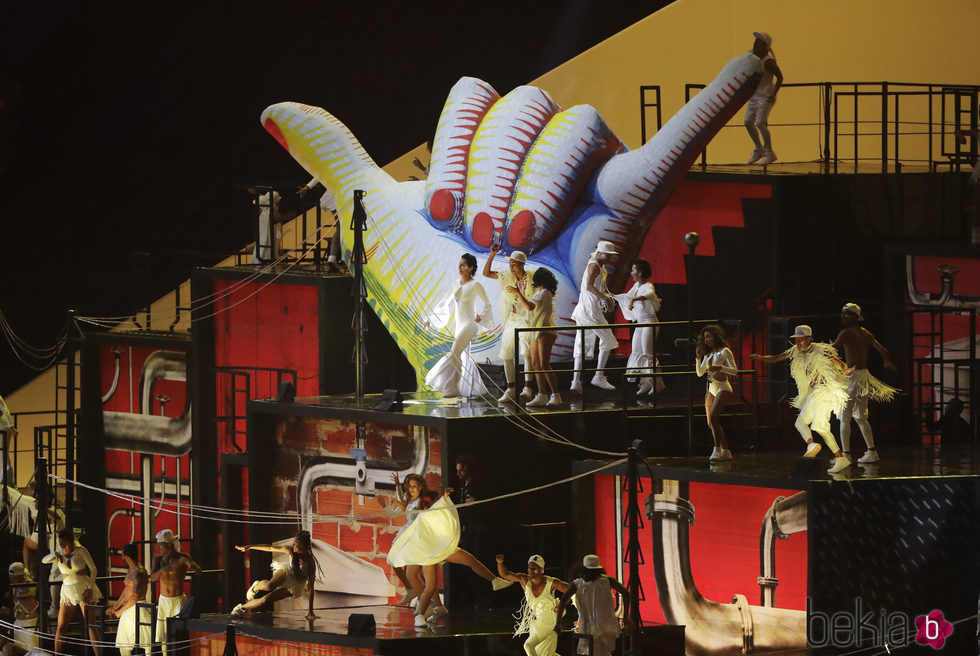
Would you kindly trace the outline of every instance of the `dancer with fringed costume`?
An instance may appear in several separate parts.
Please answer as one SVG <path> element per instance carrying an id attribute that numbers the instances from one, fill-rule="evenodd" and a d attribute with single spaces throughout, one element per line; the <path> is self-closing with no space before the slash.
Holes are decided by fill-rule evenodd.
<path id="1" fill-rule="evenodd" d="M 556 654 L 557 639 L 558 635 L 555 631 L 556 612 L 559 601 L 554 592 L 563 593 L 568 589 L 568 584 L 556 578 L 544 575 L 545 560 L 539 555 L 532 555 L 528 560 L 526 575 L 509 571 L 504 564 L 504 555 L 496 555 L 498 575 L 502 578 L 520 584 L 526 593 L 520 610 L 514 636 L 529 634 L 523 646 L 527 656 L 552 656 Z"/>

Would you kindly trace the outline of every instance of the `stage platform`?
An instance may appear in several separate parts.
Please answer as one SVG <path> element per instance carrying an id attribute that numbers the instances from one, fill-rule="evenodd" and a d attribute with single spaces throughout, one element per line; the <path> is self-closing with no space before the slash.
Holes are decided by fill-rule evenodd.
<path id="1" fill-rule="evenodd" d="M 315 609 L 315 620 L 306 620 L 306 611 L 264 612 L 241 618 L 223 614 L 207 615 L 187 621 L 192 643 L 191 656 L 211 656 L 224 653 L 229 626 L 234 629 L 237 654 L 270 654 L 301 653 L 322 655 L 422 655 L 429 656 L 466 654 L 472 656 L 521 653 L 525 636 L 513 637 L 515 621 L 507 609 L 477 614 L 451 611 L 450 615 L 426 627 L 414 627 L 413 611 L 407 607 L 391 606 L 364 606 L 343 608 Z M 644 626 L 642 630 L 643 654 L 683 656 L 683 627 L 661 625 Z M 375 623 L 374 634 L 354 635 L 348 630 L 351 615 L 372 616 Z M 575 637 L 570 629 L 563 632 L 559 640 L 559 653 L 574 653 Z"/>

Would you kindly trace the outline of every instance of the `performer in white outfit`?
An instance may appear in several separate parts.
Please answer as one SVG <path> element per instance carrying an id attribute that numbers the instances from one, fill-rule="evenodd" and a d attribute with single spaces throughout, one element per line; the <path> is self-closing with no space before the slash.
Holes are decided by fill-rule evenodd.
<path id="1" fill-rule="evenodd" d="M 523 646 L 527 656 L 555 656 L 558 636 L 555 630 L 558 600 L 554 592 L 563 593 L 568 589 L 568 584 L 556 578 L 544 575 L 545 561 L 541 555 L 533 555 L 528 560 L 526 575 L 509 571 L 504 564 L 504 556 L 500 553 L 496 556 L 498 575 L 502 578 L 520 584 L 526 593 L 520 610 L 514 636 L 529 634 Z"/>
<path id="2" fill-rule="evenodd" d="M 158 553 L 154 558 L 150 573 L 150 581 L 158 584 L 156 641 L 160 643 L 163 654 L 168 652 L 168 620 L 176 616 L 182 611 L 187 599 L 184 589 L 185 578 L 189 570 L 201 573 L 201 568 L 189 554 L 180 551 L 180 540 L 171 529 L 163 529 L 155 535 Z"/>
<path id="3" fill-rule="evenodd" d="M 312 614 L 315 582 L 318 566 L 313 550 L 311 535 L 308 531 L 301 530 L 296 535 L 292 543 L 286 546 L 268 545 L 236 545 L 236 550 L 244 552 L 251 550 L 270 552 L 276 554 L 286 554 L 289 561 L 285 564 L 273 558 L 271 565 L 272 575 L 269 579 L 253 582 L 246 594 L 246 601 L 235 606 L 231 614 L 238 617 L 249 611 L 267 607 L 271 610 L 275 602 L 290 596 L 296 598 L 309 597 L 309 618 Z"/>
<path id="4" fill-rule="evenodd" d="M 833 345 L 838 351 L 843 348 L 846 364 L 853 369 L 848 378 L 848 401 L 840 416 L 840 436 L 844 454 L 850 458 L 851 419 L 857 423 L 866 443 L 867 450 L 857 461 L 861 464 L 871 464 L 879 461 L 872 429 L 868 420 L 868 399 L 883 402 L 892 401 L 897 390 L 868 373 L 867 364 L 869 347 L 874 349 L 881 355 L 885 368 L 893 371 L 897 370 L 890 359 L 888 350 L 878 342 L 872 333 L 859 324 L 864 320 L 860 306 L 853 303 L 845 303 L 841 312 L 843 327 Z"/>
<path id="5" fill-rule="evenodd" d="M 66 528 L 57 532 L 60 549 L 42 559 L 44 563 L 56 563 L 62 577 L 59 614 L 54 647 L 55 653 L 62 653 L 62 637 L 67 630 L 76 610 L 80 606 L 84 614 L 86 604 L 95 603 L 102 599 L 102 595 L 95 582 L 97 575 L 97 568 L 88 551 L 76 541 L 73 530 Z M 89 627 L 89 636 L 96 655 L 101 656 L 101 638 L 95 627 Z"/>
<path id="6" fill-rule="evenodd" d="M 460 277 L 452 286 L 449 294 L 435 309 L 429 323 L 434 323 L 440 328 L 448 328 L 454 323 L 454 340 L 450 351 L 437 362 L 427 374 L 425 384 L 447 397 L 464 397 L 481 396 L 487 392 L 476 364 L 469 354 L 471 341 L 479 332 L 481 323 L 493 326 L 492 310 L 483 286 L 473 278 L 477 269 L 476 257 L 464 252 L 458 266 Z"/>
<path id="7" fill-rule="evenodd" d="M 716 325 L 710 325 L 703 328 L 698 336 L 695 364 L 696 373 L 699 377 L 706 376 L 708 380 L 705 401 L 706 420 L 712 432 L 714 447 L 709 459 L 713 461 L 725 461 L 733 459 L 721 421 L 721 412 L 734 396 L 729 376 L 738 373 L 732 352 L 727 346 L 722 329 Z"/>
<path id="8" fill-rule="evenodd" d="M 755 149 L 748 163 L 752 164 L 758 161 L 762 166 L 774 162 L 777 158 L 772 149 L 770 133 L 768 127 L 768 116 L 776 100 L 777 94 L 783 83 L 783 75 L 776 62 L 772 47 L 772 37 L 766 32 L 753 32 L 755 40 L 751 52 L 763 61 L 763 74 L 755 93 L 746 103 L 745 126 L 755 146 Z M 763 136 L 760 142 L 759 133 Z"/>
<path id="9" fill-rule="evenodd" d="M 8 573 L 13 604 L 13 612 L 14 626 L 13 635 L 14 641 L 26 648 L 37 648 L 40 644 L 36 631 L 39 607 L 36 597 L 36 588 L 29 573 L 22 562 L 12 562 L 8 568 Z"/>
<path id="10" fill-rule="evenodd" d="M 632 265 L 631 274 L 635 284 L 625 293 L 614 295 L 626 320 L 641 323 L 658 322 L 657 314 L 661 306 L 661 299 L 657 296 L 654 286 L 649 280 L 652 274 L 650 262 L 643 258 L 637 258 Z M 635 380 L 639 373 L 640 385 L 636 395 L 643 396 L 661 392 L 665 387 L 661 377 L 653 377 L 654 370 L 660 366 L 656 358 L 654 346 L 657 329 L 651 326 L 642 326 L 634 329 L 632 340 L 632 349 L 627 364 L 627 380 Z"/>
<path id="11" fill-rule="evenodd" d="M 127 573 L 124 583 L 124 588 L 117 601 L 105 614 L 109 617 L 118 617 L 118 622 L 115 643 L 122 656 L 129 656 L 136 647 L 142 648 L 144 654 L 150 654 L 153 640 L 151 622 L 152 616 L 148 608 L 141 609 L 139 624 L 139 633 L 137 637 L 137 603 L 144 601 L 149 586 L 149 574 L 139 560 L 139 547 L 134 542 L 123 546 L 122 553 L 127 565 Z"/>
<path id="12" fill-rule="evenodd" d="M 421 510 L 424 496 L 428 491 L 427 483 L 424 477 L 418 474 L 408 474 L 402 484 L 397 473 L 392 473 L 392 479 L 395 485 L 395 494 L 392 505 L 388 505 L 383 501 L 386 497 L 378 495 L 378 499 L 385 507 L 386 512 L 393 516 L 398 512 L 391 506 L 397 506 L 406 516 L 406 522 L 399 531 L 399 535 L 407 529 L 417 518 L 417 511 Z M 403 605 L 408 605 L 418 597 L 418 590 L 424 589 L 424 582 L 418 576 L 416 571 L 416 582 L 408 581 L 406 567 L 393 567 L 396 575 L 405 587 L 405 592 L 399 603 Z"/>
<path id="13" fill-rule="evenodd" d="M 538 390 L 537 395 L 526 403 L 527 407 L 540 406 L 560 406 L 563 402 L 557 387 L 557 380 L 550 363 L 552 348 L 557 338 L 557 331 L 541 331 L 533 334 L 531 346 L 531 366 L 533 370 L 541 372 L 535 374 Z M 522 289 L 511 287 L 507 290 L 516 294 L 530 314 L 529 327 L 535 328 L 554 326 L 553 317 L 554 296 L 557 290 L 557 279 L 549 269 L 542 267 L 534 271 L 532 282 L 534 293 L 530 298 L 526 297 Z"/>
<path id="14" fill-rule="evenodd" d="M 509 257 L 509 268 L 505 271 L 492 271 L 491 266 L 494 258 L 500 249 L 499 244 L 493 244 L 490 248 L 490 255 L 485 264 L 482 272 L 485 277 L 497 280 L 502 291 L 503 330 L 499 354 L 504 363 L 507 388 L 498 401 L 502 403 L 516 403 L 518 399 L 516 388 L 516 380 L 514 327 L 528 327 L 529 313 L 514 293 L 507 292 L 507 288 L 517 288 L 525 292 L 532 288 L 533 272 L 525 271 L 526 255 L 523 251 L 512 251 Z M 526 365 L 531 362 L 530 352 L 531 334 L 526 332 L 520 334 L 521 351 Z M 520 395 L 522 400 L 530 400 L 535 395 L 530 386 L 533 379 L 532 375 L 526 375 L 524 388 Z"/>
<path id="15" fill-rule="evenodd" d="M 583 560 L 583 569 L 581 575 L 574 579 L 564 593 L 558 606 L 555 631 L 560 632 L 564 611 L 573 596 L 579 613 L 578 628 L 577 632 L 593 636 L 593 642 L 591 654 L 595 656 L 609 656 L 615 648 L 615 643 L 621 631 L 620 622 L 615 613 L 612 594 L 613 590 L 622 595 L 624 601 L 628 597 L 628 590 L 618 581 L 606 575 L 597 555 L 586 555 Z M 580 639 L 577 654 L 589 654 L 589 645 L 587 639 Z M 632 622 L 628 616 L 624 616 L 623 621 L 624 625 L 631 626 Z"/>
<path id="16" fill-rule="evenodd" d="M 415 626 L 425 626 L 428 621 L 435 621 L 449 612 L 443 605 L 431 610 L 429 605 L 436 591 L 437 575 L 436 567 L 444 562 L 465 565 L 482 578 L 491 582 L 494 590 L 504 588 L 511 583 L 494 576 L 489 569 L 468 552 L 458 547 L 461 532 L 457 510 L 450 497 L 453 488 L 447 488 L 442 497 L 431 506 L 420 511 L 415 521 L 405 526 L 396 537 L 388 553 L 387 560 L 393 567 L 405 567 L 407 580 L 416 586 L 418 579 L 418 572 L 421 567 L 424 583 L 424 589 L 416 589 L 419 600 L 415 618 Z"/>
<path id="17" fill-rule="evenodd" d="M 798 395 L 790 401 L 792 406 L 799 409 L 800 413 L 795 425 L 808 446 L 804 457 L 815 457 L 822 447 L 814 441 L 811 430 L 818 433 L 836 458 L 827 473 L 835 474 L 850 466 L 851 462 L 840 449 L 830 429 L 830 413 L 841 414 L 847 402 L 847 376 L 853 369 L 846 370 L 835 349 L 830 344 L 812 343 L 812 328 L 807 325 L 796 326 L 793 337 L 795 345 L 786 351 L 776 355 L 751 354 L 749 358 L 770 362 L 777 362 L 790 359 L 790 370 L 798 389 Z"/>
<path id="18" fill-rule="evenodd" d="M 614 299 L 607 289 L 605 264 L 611 262 L 616 253 L 613 243 L 606 241 L 599 241 L 596 249 L 591 255 L 581 280 L 579 298 L 571 318 L 579 325 L 607 324 L 605 314 L 613 308 Z M 591 381 L 592 385 L 607 390 L 615 389 L 603 372 L 610 355 L 618 347 L 618 342 L 611 328 L 602 328 L 576 331 L 573 355 L 576 369 L 581 370 L 586 351 L 591 358 L 595 338 L 600 340 L 596 374 Z M 581 371 L 575 371 L 570 390 L 575 393 L 582 393 Z"/>

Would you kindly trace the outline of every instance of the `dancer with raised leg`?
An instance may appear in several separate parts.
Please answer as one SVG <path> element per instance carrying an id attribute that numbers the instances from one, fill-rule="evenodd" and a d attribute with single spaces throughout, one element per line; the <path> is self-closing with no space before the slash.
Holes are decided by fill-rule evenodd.
<path id="1" fill-rule="evenodd" d="M 707 376 L 707 389 L 705 397 L 706 421 L 712 433 L 714 448 L 708 460 L 715 461 L 727 461 L 733 459 L 721 421 L 721 412 L 734 396 L 729 376 L 738 373 L 732 352 L 728 347 L 721 326 L 710 325 L 703 328 L 697 337 L 695 367 L 698 377 Z"/>
<path id="2" fill-rule="evenodd" d="M 652 274 L 650 262 L 643 258 L 636 258 L 631 268 L 631 275 L 635 284 L 627 291 L 614 297 L 618 303 L 625 319 L 639 323 L 650 323 L 658 321 L 657 314 L 661 306 L 661 299 L 657 296 L 654 286 L 649 280 Z M 657 329 L 651 326 L 636 327 L 633 332 L 631 353 L 627 363 L 627 380 L 634 380 L 639 373 L 638 396 L 652 395 L 663 390 L 665 386 L 661 377 L 654 378 L 652 374 L 659 366 L 655 353 L 654 345 Z"/>
<path id="3" fill-rule="evenodd" d="M 614 299 L 608 289 L 606 282 L 607 275 L 605 267 L 617 253 L 613 244 L 608 241 L 599 241 L 596 250 L 591 254 L 581 278 L 579 300 L 571 316 L 577 325 L 595 325 L 608 323 L 605 316 L 614 306 Z M 591 381 L 591 385 L 607 390 L 616 389 L 608 380 L 603 370 L 606 366 L 610 355 L 618 347 L 618 342 L 611 328 L 577 330 L 573 349 L 575 370 L 571 386 L 571 391 L 578 394 L 582 393 L 581 372 L 586 351 L 591 358 L 595 339 L 599 338 L 599 350 L 597 362 L 597 370 Z"/>
<path id="4" fill-rule="evenodd" d="M 395 505 L 399 507 L 402 513 L 406 513 L 406 522 L 399 531 L 398 535 L 405 531 L 417 518 L 417 511 L 423 509 L 423 499 L 428 490 L 427 484 L 423 476 L 416 474 L 408 474 L 402 485 L 396 472 L 391 475 L 395 485 L 396 495 L 393 499 Z M 398 604 L 407 606 L 418 597 L 419 592 L 424 586 L 424 581 L 419 579 L 416 571 L 416 581 L 410 581 L 407 577 L 405 566 L 392 568 L 396 575 L 405 587 L 405 592 Z M 387 505 L 385 511 L 393 514 L 396 512 Z M 378 496 L 379 501 L 385 497 Z"/>
<path id="5" fill-rule="evenodd" d="M 515 343 L 514 329 L 518 327 L 528 327 L 529 314 L 515 293 L 507 292 L 507 288 L 516 288 L 525 293 L 533 286 L 532 272 L 525 271 L 526 255 L 523 251 L 512 251 L 509 257 L 509 265 L 508 270 L 498 272 L 491 269 L 494 258 L 500 249 L 499 244 L 495 243 L 490 246 L 490 255 L 485 264 L 482 272 L 485 277 L 497 280 L 503 292 L 502 296 L 504 317 L 503 330 L 499 354 L 504 363 L 507 388 L 499 399 L 499 403 L 516 403 L 519 398 L 516 391 Z M 520 340 L 521 350 L 526 365 L 530 360 L 530 333 L 521 333 Z M 524 400 L 530 400 L 535 395 L 530 387 L 533 376 L 527 375 L 525 386 L 519 397 Z"/>
<path id="6" fill-rule="evenodd" d="M 458 513 L 450 497 L 453 488 L 447 488 L 440 499 L 429 508 L 419 512 L 417 519 L 396 536 L 387 556 L 388 562 L 395 567 L 405 567 L 407 580 L 416 586 L 420 567 L 425 586 L 421 589 L 416 588 L 419 599 L 414 622 L 418 628 L 447 615 L 449 610 L 439 604 L 434 610 L 428 606 L 436 594 L 437 572 L 436 567 L 445 562 L 468 566 L 479 576 L 490 582 L 496 591 L 512 583 L 496 576 L 470 553 L 458 547 L 460 536 L 460 527 Z"/>
<path id="7" fill-rule="evenodd" d="M 851 462 L 840 449 L 830 429 L 830 417 L 833 412 L 840 415 L 847 401 L 847 376 L 852 370 L 846 370 L 835 349 L 830 344 L 812 343 L 812 328 L 807 325 L 800 325 L 795 328 L 792 340 L 795 344 L 786 351 L 776 355 L 751 354 L 749 358 L 770 363 L 790 359 L 790 370 L 798 389 L 798 395 L 791 401 L 791 405 L 800 410 L 795 426 L 807 444 L 807 448 L 804 457 L 815 457 L 822 447 L 813 439 L 811 429 L 819 434 L 836 458 L 827 473 L 835 474 L 850 466 Z"/>
<path id="8" fill-rule="evenodd" d="M 841 317 L 844 328 L 839 333 L 833 345 L 838 350 L 843 349 L 846 364 L 854 370 L 848 375 L 848 400 L 840 416 L 840 433 L 841 443 L 845 456 L 850 457 L 851 419 L 856 422 L 866 443 L 867 450 L 858 460 L 858 464 L 870 464 L 878 462 L 880 458 L 877 451 L 872 429 L 868 420 L 868 399 L 883 402 L 891 401 L 897 391 L 869 373 L 867 366 L 869 348 L 873 348 L 881 355 L 885 368 L 892 371 L 897 370 L 890 359 L 888 350 L 876 339 L 872 333 L 860 325 L 864 319 L 860 305 L 846 302 L 841 311 Z"/>
<path id="9" fill-rule="evenodd" d="M 297 598 L 308 597 L 310 613 L 312 614 L 314 589 L 318 566 L 313 550 L 311 535 L 308 531 L 301 530 L 296 535 L 292 543 L 284 546 L 269 545 L 238 545 L 234 548 L 243 553 L 250 550 L 262 551 L 287 555 L 289 561 L 285 564 L 273 559 L 271 567 L 273 573 L 270 579 L 257 581 L 252 584 L 246 594 L 246 602 L 236 605 L 231 614 L 235 616 L 243 616 L 246 612 L 266 608 L 271 611 L 275 602 L 290 596 Z"/>
<path id="10" fill-rule="evenodd" d="M 532 334 L 531 351 L 531 368 L 539 373 L 535 374 L 538 391 L 537 395 L 526 403 L 527 407 L 540 406 L 560 406 L 563 402 L 557 386 L 557 380 L 550 363 L 552 348 L 557 338 L 557 333 L 553 331 L 540 331 Z M 554 275 L 549 269 L 542 267 L 534 271 L 532 282 L 534 294 L 530 298 L 526 297 L 521 289 L 514 287 L 507 287 L 509 292 L 516 294 L 530 314 L 529 327 L 534 328 L 553 326 L 553 301 L 557 288 L 557 281 Z"/>
<path id="11" fill-rule="evenodd" d="M 443 356 L 427 374 L 425 383 L 447 397 L 466 397 L 479 396 L 487 393 L 479 369 L 469 354 L 471 341 L 479 331 L 482 322 L 492 325 L 493 320 L 491 307 L 483 286 L 474 279 L 477 268 L 477 260 L 471 253 L 464 253 L 458 264 L 459 280 L 454 282 L 448 296 L 435 309 L 433 318 L 443 327 L 448 327 L 455 322 L 454 339 L 450 352 Z"/>
<path id="12" fill-rule="evenodd" d="M 504 564 L 504 556 L 499 553 L 496 557 L 498 574 L 501 578 L 521 584 L 525 594 L 514 636 L 529 634 L 523 646 L 527 656 L 555 656 L 558 636 L 555 631 L 556 613 L 558 602 L 555 592 L 563 593 L 568 589 L 568 584 L 556 578 L 544 575 L 545 561 L 541 555 L 533 555 L 528 559 L 527 574 L 515 573 L 508 570 Z"/>

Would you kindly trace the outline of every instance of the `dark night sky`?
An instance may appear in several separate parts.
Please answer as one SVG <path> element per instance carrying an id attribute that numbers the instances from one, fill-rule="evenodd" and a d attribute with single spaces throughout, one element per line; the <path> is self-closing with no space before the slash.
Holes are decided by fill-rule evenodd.
<path id="1" fill-rule="evenodd" d="M 71 307 L 86 315 L 123 315 L 135 309 L 130 294 L 132 251 L 152 252 L 155 299 L 187 276 L 174 271 L 175 251 L 230 252 L 238 248 L 232 221 L 232 184 L 244 182 L 304 182 L 304 173 L 259 125 L 260 112 L 275 101 L 296 100 L 324 107 L 346 123 L 378 163 L 384 164 L 432 137 L 446 92 L 461 75 L 484 78 L 502 92 L 527 82 L 666 5 L 666 0 L 570 0 L 566 2 L 403 2 L 153 3 L 153 13 L 142 3 L 60 1 L 8 4 L 0 28 L 0 69 L 19 84 L 22 101 L 13 111 L 13 153 L 0 177 L 4 287 L 0 308 L 19 335 L 38 347 L 51 345 Z M 11 391 L 33 376 L 2 343 L 0 395 Z"/>

